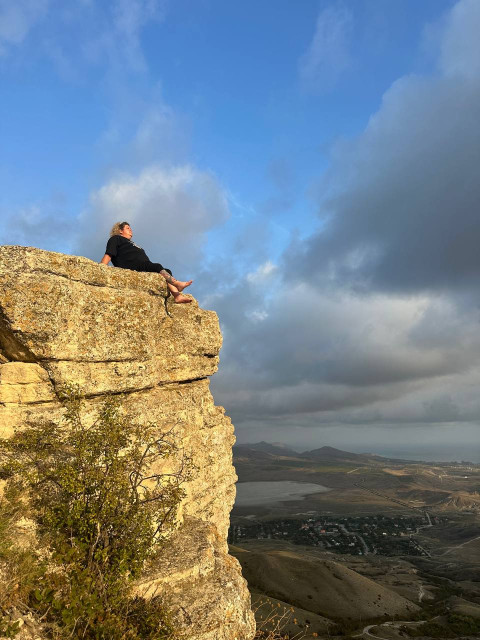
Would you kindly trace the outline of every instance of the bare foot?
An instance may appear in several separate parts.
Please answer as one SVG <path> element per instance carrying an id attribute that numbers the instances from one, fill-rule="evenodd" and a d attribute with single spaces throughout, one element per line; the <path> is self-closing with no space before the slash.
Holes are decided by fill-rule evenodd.
<path id="1" fill-rule="evenodd" d="M 174 295 L 174 299 L 175 303 L 190 303 L 192 302 L 192 298 L 187 297 L 180 294 L 179 294 L 175 296 Z"/>
<path id="2" fill-rule="evenodd" d="M 193 280 L 185 281 L 181 281 L 175 280 L 174 285 L 180 292 L 184 289 L 192 284 Z"/>

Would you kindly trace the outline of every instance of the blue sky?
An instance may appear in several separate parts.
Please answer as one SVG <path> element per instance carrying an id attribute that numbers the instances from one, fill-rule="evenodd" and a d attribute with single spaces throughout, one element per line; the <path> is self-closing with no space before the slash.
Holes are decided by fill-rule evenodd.
<path id="1" fill-rule="evenodd" d="M 294 211 L 275 213 L 290 228 L 292 213 L 310 228 L 315 207 L 308 199 L 308 189 L 328 163 L 328 149 L 338 136 L 351 136 L 361 130 L 379 105 L 383 93 L 398 76 L 431 66 L 431 61 L 422 49 L 422 36 L 426 22 L 437 19 L 452 2 L 403 0 L 354 2 L 339 4 L 306 1 L 294 5 L 291 1 L 226 3 L 217 1 L 138 2 L 5 2 L 1 4 L 4 23 L 0 117 L 2 124 L 2 181 L 11 187 L 2 193 L 2 205 L 10 210 L 64 197 L 66 214 L 75 216 L 88 201 L 89 194 L 111 172 L 137 164 L 125 148 L 145 117 L 154 109 L 167 109 L 177 131 L 167 141 L 160 136 L 144 161 L 186 161 L 214 173 L 225 188 L 247 209 L 262 210 L 276 194 L 274 171 L 282 172 L 292 184 Z M 318 15 L 330 11 L 332 21 L 344 14 L 345 42 L 329 44 L 328 70 L 321 67 L 302 80 L 301 67 L 313 39 Z M 134 34 L 109 32 L 113 15 L 123 10 Z M 23 17 L 25 31 L 19 41 L 8 39 L 9 17 L 12 29 Z M 337 58 L 349 57 L 336 71 Z M 101 46 L 108 33 L 112 41 Z"/>
<path id="2" fill-rule="evenodd" d="M 221 369 L 213 384 L 216 399 L 232 414 L 240 441 L 277 440 L 305 448 L 326 444 L 358 450 L 404 450 L 405 438 L 415 447 L 457 447 L 451 455 L 461 457 L 461 441 L 470 452 L 477 442 L 480 407 L 475 390 L 478 380 L 478 275 L 478 119 L 480 104 L 480 7 L 476 0 L 276 0 L 233 2 L 207 0 L 0 0 L 0 210 L 3 244 L 26 244 L 100 260 L 111 223 L 126 218 L 152 259 L 168 264 L 180 278 L 195 278 L 194 296 L 219 314 L 225 337 Z"/>

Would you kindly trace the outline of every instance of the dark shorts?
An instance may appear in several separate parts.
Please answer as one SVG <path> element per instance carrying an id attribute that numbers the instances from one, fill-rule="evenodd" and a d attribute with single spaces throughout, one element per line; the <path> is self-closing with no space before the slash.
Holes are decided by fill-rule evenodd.
<path id="1" fill-rule="evenodd" d="M 147 262 L 135 269 L 135 270 L 143 272 L 148 272 L 159 273 L 163 270 L 172 275 L 172 271 L 167 268 L 163 267 L 160 263 Z"/>

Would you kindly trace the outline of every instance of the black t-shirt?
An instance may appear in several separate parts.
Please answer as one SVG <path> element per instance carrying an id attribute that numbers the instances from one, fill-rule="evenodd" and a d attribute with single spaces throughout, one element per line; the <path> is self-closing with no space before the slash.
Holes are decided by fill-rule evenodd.
<path id="1" fill-rule="evenodd" d="M 127 269 L 136 270 L 142 270 L 140 268 L 150 261 L 144 250 L 136 245 L 131 240 L 119 235 L 115 235 L 110 237 L 107 244 L 105 253 L 109 255 L 114 266 Z"/>

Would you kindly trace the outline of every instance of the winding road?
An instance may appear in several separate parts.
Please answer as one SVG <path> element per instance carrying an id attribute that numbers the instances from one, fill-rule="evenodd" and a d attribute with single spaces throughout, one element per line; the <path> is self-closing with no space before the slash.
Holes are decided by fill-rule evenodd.
<path id="1" fill-rule="evenodd" d="M 365 626 L 362 632 L 351 637 L 358 638 L 366 636 L 373 638 L 377 640 L 386 640 L 369 632 L 373 627 L 382 627 L 380 626 L 399 628 L 400 626 L 411 625 L 419 625 L 423 623 L 427 622 L 427 620 L 422 620 L 418 621 L 390 621 L 382 623 L 372 624 Z M 434 620 L 441 616 L 437 616 L 431 620 Z"/>

